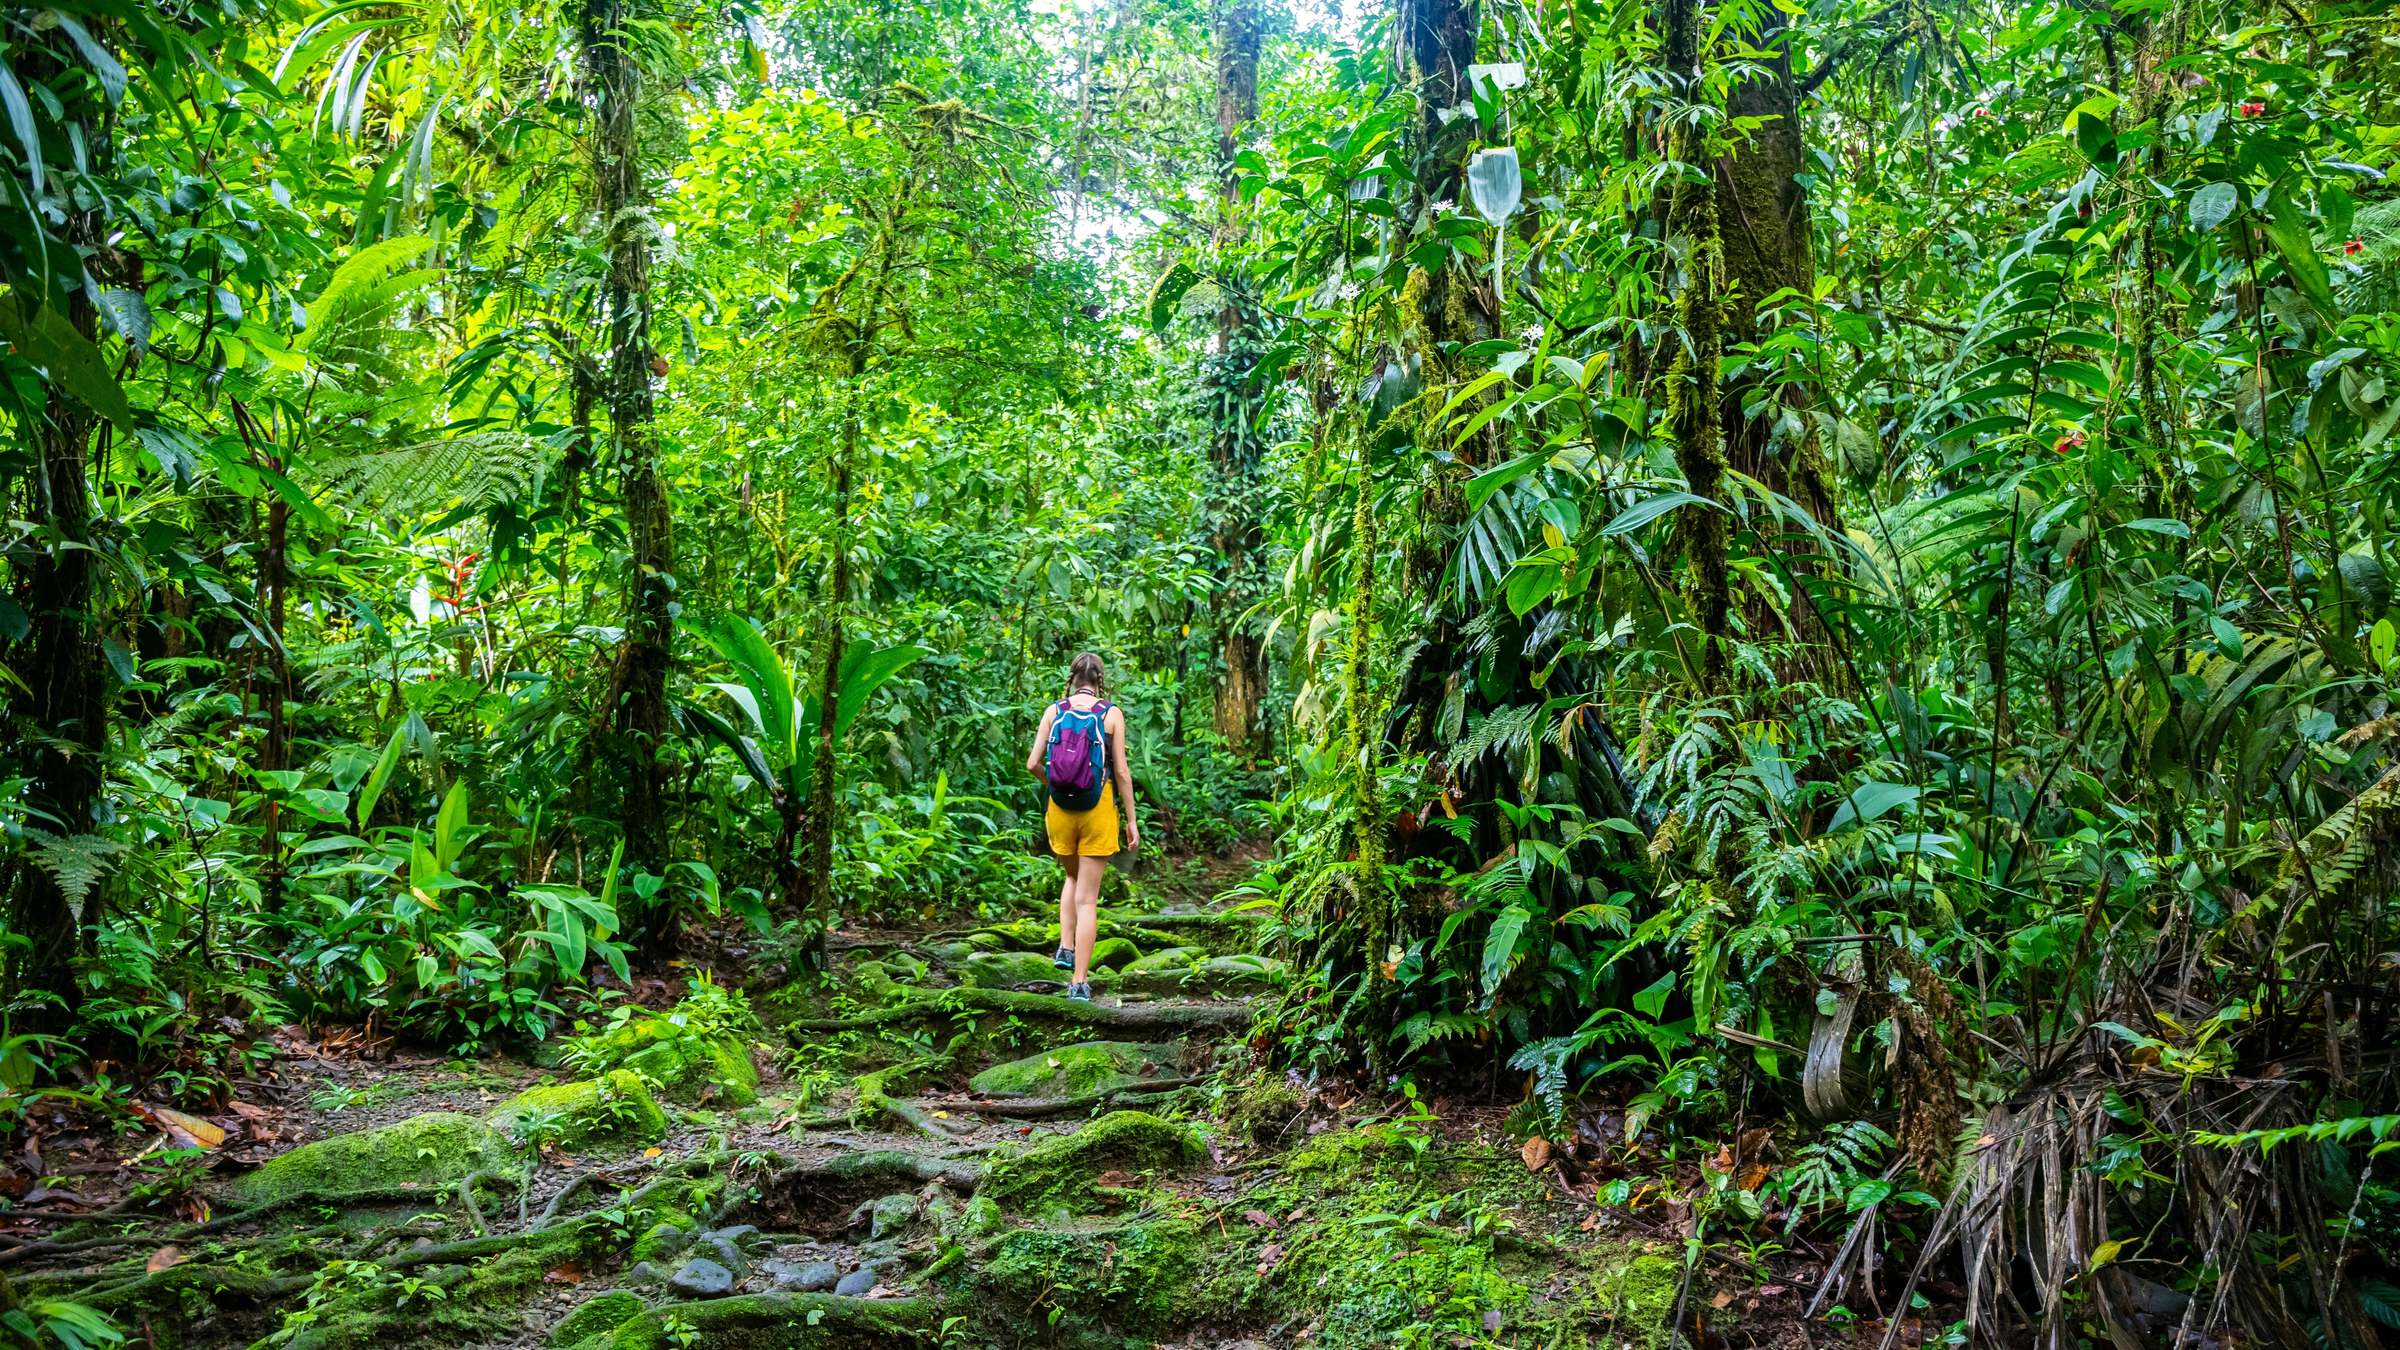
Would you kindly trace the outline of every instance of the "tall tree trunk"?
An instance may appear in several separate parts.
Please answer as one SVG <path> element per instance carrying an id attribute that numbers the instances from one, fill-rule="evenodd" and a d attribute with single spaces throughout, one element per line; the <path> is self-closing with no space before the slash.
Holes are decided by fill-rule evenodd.
<path id="1" fill-rule="evenodd" d="M 27 687 L 17 700 L 21 720 L 43 736 L 34 752 L 26 799 L 31 825 L 66 838 L 90 833 L 102 782 L 99 763 L 107 716 L 106 683 L 93 611 L 97 595 L 97 554 L 88 546 L 94 514 L 87 473 L 89 447 L 99 421 L 93 412 L 54 387 L 47 410 L 34 435 L 40 459 L 35 480 L 44 526 L 56 533 L 57 545 L 36 554 L 29 568 L 25 606 L 33 620 L 23 656 L 11 661 Z M 9 992 L 13 998 L 35 993 L 56 996 L 70 1012 L 81 1003 L 72 963 L 79 950 L 83 903 L 70 898 L 48 871 L 28 863 L 20 865 L 11 927 L 27 944 L 10 951 Z M 63 314 L 86 339 L 96 336 L 96 314 L 81 292 L 64 297 Z M 51 1011 L 20 1019 L 16 1031 L 55 1026 L 63 1020 Z"/>
<path id="2" fill-rule="evenodd" d="M 873 365 L 886 307 L 884 303 L 914 200 L 927 183 L 913 165 L 897 195 L 879 207 L 879 229 L 870 244 L 871 252 L 858 319 L 844 333 L 848 397 L 834 477 L 835 511 L 831 535 L 835 561 L 826 606 L 826 633 L 816 742 L 806 824 L 809 866 L 807 891 L 819 967 L 824 968 L 826 938 L 836 917 L 831 875 L 837 782 L 839 678 L 847 641 L 846 613 L 851 585 L 851 542 L 849 528 L 853 480 L 861 438 L 871 430 L 864 425 L 866 398 L 863 382 Z"/>
<path id="3" fill-rule="evenodd" d="M 1666 375 L 1668 409 L 1677 462 L 1692 493 L 1713 502 L 1720 501 L 1726 464 L 1720 373 L 1725 326 L 1726 259 L 1720 236 L 1716 182 L 1705 158 L 1705 134 L 1694 118 L 1677 120 L 1671 152 L 1679 165 L 1667 216 L 1670 259 L 1680 256 L 1675 315 L 1685 337 Z M 1692 621 L 1702 634 L 1701 676 L 1713 683 L 1726 667 L 1725 644 L 1731 637 L 1729 559 L 1732 533 L 1729 514 L 1722 510 L 1688 507 L 1676 513 L 1676 537 L 1684 563 L 1683 594 Z M 1670 79 L 1691 95 L 1699 93 L 1701 11 L 1700 0 L 1667 0 L 1663 55 Z"/>
<path id="4" fill-rule="evenodd" d="M 628 860 L 658 872 L 665 865 L 666 835 L 663 785 L 657 754 L 667 734 L 666 678 L 672 656 L 673 559 L 669 511 L 652 430 L 652 378 L 662 363 L 649 348 L 650 256 L 638 118 L 644 80 L 639 61 L 625 39 L 624 24 L 633 17 L 625 0 L 588 0 L 583 16 L 582 49 L 596 99 L 593 170 L 595 210 L 607 237 L 610 265 L 604 293 L 609 343 L 599 391 L 608 411 L 629 543 L 625 637 L 611 691 L 617 696 L 616 722 L 626 758 L 625 830 Z M 662 944 L 668 935 L 654 928 L 649 941 Z"/>
<path id="5" fill-rule="evenodd" d="M 1728 94 L 1728 116 L 1766 119 L 1715 165 L 1718 204 L 1717 244 L 1722 266 L 1725 340 L 1736 343 L 1762 340 L 1758 303 L 1786 288 L 1805 296 L 1814 294 L 1813 228 L 1805 193 L 1795 179 L 1805 168 L 1805 144 L 1788 52 L 1790 33 L 1785 15 L 1768 5 L 1756 46 L 1768 55 L 1755 59 L 1759 74 L 1735 84 Z M 1743 414 L 1758 376 L 1746 373 L 1721 392 L 1724 463 L 1792 501 L 1830 535 L 1840 536 L 1843 526 L 1836 496 L 1836 476 L 1821 433 L 1802 404 L 1802 432 L 1778 444 L 1772 439 L 1778 408 L 1806 398 L 1801 386 L 1785 386 L 1784 401 L 1754 417 Z M 1833 564 L 1799 524 L 1762 521 L 1760 548 L 1779 557 L 1797 585 L 1830 571 Z M 1833 640 L 1815 603 L 1796 594 L 1789 609 L 1794 631 L 1804 643 L 1817 644 Z M 1769 635 L 1779 623 L 1762 598 L 1745 608 L 1745 621 L 1754 640 Z M 1809 661 L 1814 676 L 1844 683 L 1838 663 Z"/>
<path id="6" fill-rule="evenodd" d="M 1412 149 L 1419 178 L 1410 218 L 1421 221 L 1433 202 L 1466 202 L 1465 165 L 1476 135 L 1476 120 L 1463 116 L 1445 123 L 1438 113 L 1470 99 L 1467 69 L 1475 61 L 1479 21 L 1473 0 L 1402 0 L 1399 7 L 1401 80 L 1415 90 L 1418 117 Z M 1437 344 L 1456 342 L 1462 347 L 1492 337 L 1497 329 L 1497 298 L 1473 278 L 1451 267 L 1427 274 L 1415 297 L 1420 341 L 1418 351 L 1429 382 L 1438 374 L 1447 382 L 1466 372 L 1446 368 Z"/>
<path id="7" fill-rule="evenodd" d="M 1218 345 L 1206 373 L 1215 430 L 1211 445 L 1214 540 L 1222 582 L 1211 598 L 1212 625 L 1220 640 L 1224 671 L 1215 702 L 1214 725 L 1230 751 L 1254 755 L 1266 677 L 1266 650 L 1259 635 L 1238 622 L 1258 591 L 1256 556 L 1266 540 L 1258 506 L 1260 440 L 1253 428 L 1259 396 L 1255 328 L 1246 296 L 1240 295 L 1227 277 L 1225 305 L 1218 311 Z M 1258 115 L 1257 77 L 1262 26 L 1257 0 L 1219 0 L 1214 17 L 1216 53 L 1216 116 L 1219 129 L 1220 212 L 1215 241 L 1221 250 L 1237 239 L 1238 189 L 1233 160 L 1239 149 L 1238 130 Z"/>

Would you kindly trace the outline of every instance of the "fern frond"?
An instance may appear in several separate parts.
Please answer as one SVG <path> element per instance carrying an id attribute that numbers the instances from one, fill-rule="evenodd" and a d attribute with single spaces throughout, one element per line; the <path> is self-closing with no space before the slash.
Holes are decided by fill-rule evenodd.
<path id="1" fill-rule="evenodd" d="M 478 510 L 535 495 L 544 479 L 554 452 L 548 444 L 521 432 L 484 432 L 427 442 L 381 452 L 326 461 L 319 471 L 324 483 L 363 509 L 400 519 L 457 509 Z"/>
<path id="2" fill-rule="evenodd" d="M 62 837 L 31 827 L 24 829 L 25 836 L 36 844 L 32 852 L 33 860 L 57 882 L 76 921 L 80 923 L 85 900 L 92 889 L 111 869 L 113 856 L 126 850 L 127 844 L 95 835 L 83 834 Z"/>

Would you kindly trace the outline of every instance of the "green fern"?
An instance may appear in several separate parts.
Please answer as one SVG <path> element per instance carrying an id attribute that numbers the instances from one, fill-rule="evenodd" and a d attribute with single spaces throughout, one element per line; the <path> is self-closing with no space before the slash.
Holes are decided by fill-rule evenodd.
<path id="1" fill-rule="evenodd" d="M 331 460 L 319 468 L 323 482 L 362 509 L 401 519 L 450 510 L 479 510 L 537 494 L 554 453 L 548 444 L 517 431 L 483 433 L 418 443 L 398 449 Z"/>
<path id="2" fill-rule="evenodd" d="M 113 855 L 126 851 L 128 844 L 88 834 L 61 837 L 29 826 L 23 833 L 36 844 L 32 855 L 35 862 L 57 882 L 77 922 L 81 921 L 83 905 L 91 890 L 111 869 Z"/>
<path id="3" fill-rule="evenodd" d="M 1786 1231 L 1796 1228 L 1805 1211 L 1848 1194 L 1852 1187 L 1873 1175 L 1884 1151 L 1894 1145 L 1893 1137 L 1867 1120 L 1852 1120 L 1827 1127 L 1819 1137 L 1801 1146 L 1783 1181 L 1792 1215 Z"/>

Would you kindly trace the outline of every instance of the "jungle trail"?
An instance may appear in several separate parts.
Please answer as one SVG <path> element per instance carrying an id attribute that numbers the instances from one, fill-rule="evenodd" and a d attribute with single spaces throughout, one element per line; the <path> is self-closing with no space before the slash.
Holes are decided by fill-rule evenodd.
<path id="1" fill-rule="evenodd" d="M 2400 632 L 2390 531 L 2400 471 L 2400 13 L 2365 0 L 521 0 L 57 0 L 0 6 L 0 1343 L 36 1348 L 903 1347 L 2375 1349 L 2400 1332 L 2399 1012 Z M 1060 880 L 1025 747 L 1084 651 L 1120 710 L 1143 846 L 1108 871 L 1087 1001 L 1052 962 Z"/>

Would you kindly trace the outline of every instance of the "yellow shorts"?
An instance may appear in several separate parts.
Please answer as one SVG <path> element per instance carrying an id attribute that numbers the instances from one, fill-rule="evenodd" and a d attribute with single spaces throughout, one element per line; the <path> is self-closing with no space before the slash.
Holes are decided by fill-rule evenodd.
<path id="1" fill-rule="evenodd" d="M 1045 822 L 1052 852 L 1058 856 L 1111 857 L 1119 851 L 1119 817 L 1112 784 L 1104 784 L 1098 802 L 1089 810 L 1074 812 L 1065 811 L 1053 801 L 1046 801 Z"/>

